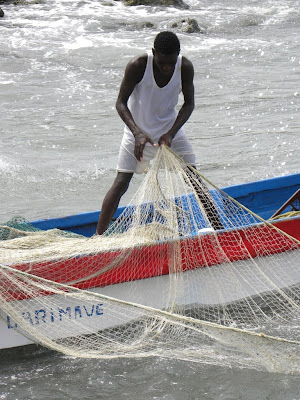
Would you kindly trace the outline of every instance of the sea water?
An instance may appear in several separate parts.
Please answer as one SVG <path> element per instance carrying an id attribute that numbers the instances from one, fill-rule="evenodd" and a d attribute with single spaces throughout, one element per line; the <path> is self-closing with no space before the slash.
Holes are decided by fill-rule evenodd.
<path id="1" fill-rule="evenodd" d="M 115 111 L 115 102 L 126 64 L 133 57 L 151 49 L 155 35 L 161 30 L 172 29 L 179 35 L 183 54 L 193 62 L 195 70 L 196 107 L 185 128 L 196 153 L 198 169 L 219 187 L 299 172 L 300 120 L 299 108 L 300 90 L 299 80 L 300 64 L 300 2 L 295 0 L 218 0 L 184 0 L 190 7 L 186 10 L 158 7 L 125 7 L 121 1 L 72 0 L 53 0 L 24 5 L 1 5 L 6 15 L 0 21 L 0 184 L 0 222 L 5 222 L 19 214 L 29 220 L 67 215 L 99 209 L 105 194 L 115 176 L 116 161 L 124 124 Z M 0 369 L 0 399 L 129 399 L 204 400 L 208 399 L 247 400 L 300 400 L 300 377 L 247 370 L 241 370 L 156 358 L 129 360 L 97 360 L 75 359 L 46 351 L 27 351 L 1 354 Z M 188 34 L 170 26 L 187 18 L 196 19 L 203 33 Z M 144 177 L 136 175 L 121 204 L 128 203 Z"/>

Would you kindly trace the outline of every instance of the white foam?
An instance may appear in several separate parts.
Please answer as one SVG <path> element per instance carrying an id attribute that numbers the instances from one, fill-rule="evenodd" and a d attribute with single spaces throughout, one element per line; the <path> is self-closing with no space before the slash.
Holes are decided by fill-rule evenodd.
<path id="1" fill-rule="evenodd" d="M 64 44 L 64 48 L 72 50 L 82 48 L 93 47 L 94 44 L 92 40 L 90 40 L 83 36 L 80 36 L 76 38 L 75 39 L 73 42 Z"/>

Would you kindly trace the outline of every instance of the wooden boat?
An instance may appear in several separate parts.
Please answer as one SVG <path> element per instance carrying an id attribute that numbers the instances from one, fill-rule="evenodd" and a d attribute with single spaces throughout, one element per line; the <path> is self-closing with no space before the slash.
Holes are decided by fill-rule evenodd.
<path id="1" fill-rule="evenodd" d="M 165 293 L 169 285 L 167 251 L 163 249 L 167 243 L 159 243 L 144 247 L 137 247 L 133 249 L 130 255 L 121 266 L 123 275 L 115 274 L 113 270 L 93 277 L 93 272 L 100 259 L 103 265 L 118 254 L 118 250 L 95 255 L 87 254 L 76 260 L 78 271 L 82 271 L 81 265 L 85 265 L 85 275 L 90 278 L 84 279 L 79 272 L 74 274 L 75 287 L 82 289 L 88 289 L 97 293 L 136 303 L 143 296 L 143 305 L 159 308 L 160 300 L 158 293 Z M 222 190 L 264 219 L 268 219 L 279 210 L 284 211 L 294 210 L 298 195 L 293 199 L 300 187 L 300 173 L 286 176 L 222 188 Z M 75 319 L 78 312 L 83 320 L 92 318 L 95 325 L 95 331 L 117 326 L 118 322 L 113 315 L 107 315 L 104 302 L 97 302 L 92 306 L 82 303 L 70 306 L 67 299 L 61 301 L 60 310 L 56 315 L 48 310 L 41 310 L 37 302 L 36 311 L 31 315 L 27 310 L 28 302 L 32 304 L 36 300 L 20 294 L 14 294 L 14 300 L 21 303 L 20 315 L 24 315 L 34 324 L 40 324 L 42 329 L 46 331 L 49 324 L 62 324 L 64 318 Z M 59 218 L 31 221 L 34 227 L 45 230 L 56 228 L 80 234 L 89 237 L 94 234 L 100 211 L 96 211 Z M 12 320 L 10 316 L 0 312 L 0 349 L 25 345 L 33 342 L 32 338 L 22 335 L 18 329 L 17 323 Z M 228 242 L 232 243 L 239 241 L 241 237 L 251 257 L 255 257 L 259 250 L 248 244 L 246 235 L 236 230 L 223 230 L 218 233 L 218 240 L 229 261 L 244 260 L 249 256 L 242 252 L 232 255 L 230 250 L 226 247 Z M 195 274 L 204 273 L 205 268 L 198 268 L 209 265 L 203 257 L 202 251 L 197 251 L 199 245 L 199 239 L 192 234 L 188 237 L 183 237 L 181 241 L 188 241 L 194 253 L 198 254 L 185 272 L 187 281 L 193 282 Z M 37 263 L 36 268 L 45 272 L 39 276 L 51 280 L 55 276 L 58 282 L 64 283 L 65 271 L 69 270 L 73 259 L 56 261 L 54 267 L 47 261 Z M 300 241 L 300 216 L 279 219 L 273 222 L 277 227 Z M 203 287 L 199 287 L 199 292 L 204 294 L 200 300 L 202 304 L 215 305 L 213 283 L 207 278 Z M 242 290 L 231 291 L 226 298 L 227 302 L 235 301 L 244 296 L 247 289 L 247 295 L 251 296 L 251 289 L 242 286 Z M 163 266 L 159 276 L 146 266 L 150 263 L 155 264 L 159 253 L 159 261 Z M 212 234 L 202 234 L 201 245 L 205 248 L 209 247 L 212 240 Z M 135 271 L 133 276 L 130 270 L 131 260 L 138 257 L 143 261 Z M 278 248 L 275 243 L 273 248 L 269 248 L 269 254 L 276 253 L 282 253 L 281 257 L 285 257 L 284 248 Z M 136 281 L 135 291 L 129 294 L 128 288 L 132 280 Z M 123 211 L 125 207 L 120 207 L 113 218 L 117 218 Z M 196 301 L 188 296 L 185 300 L 187 304 L 192 304 Z M 270 245 L 262 241 L 258 244 L 262 248 Z M 297 285 L 300 281 L 299 272 L 294 278 Z M 15 267 L 21 270 L 26 270 L 26 265 L 20 265 Z M 239 270 L 241 278 L 247 271 Z M 257 229 L 252 227 L 243 227 L 243 232 L 248 229 Z M 298 249 L 294 256 L 300 258 Z M 283 263 L 283 268 L 287 268 L 288 264 Z M 85 334 L 84 330 L 77 334 Z M 31 272 L 34 273 L 34 265 Z"/>

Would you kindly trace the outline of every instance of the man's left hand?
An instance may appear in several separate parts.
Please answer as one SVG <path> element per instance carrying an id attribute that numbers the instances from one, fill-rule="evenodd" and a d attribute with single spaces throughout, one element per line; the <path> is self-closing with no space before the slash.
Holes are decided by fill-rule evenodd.
<path id="1" fill-rule="evenodd" d="M 164 134 L 159 138 L 158 143 L 159 146 L 163 145 L 163 144 L 167 146 L 167 147 L 171 147 L 171 145 L 173 138 L 169 133 L 165 133 L 167 134 Z"/>

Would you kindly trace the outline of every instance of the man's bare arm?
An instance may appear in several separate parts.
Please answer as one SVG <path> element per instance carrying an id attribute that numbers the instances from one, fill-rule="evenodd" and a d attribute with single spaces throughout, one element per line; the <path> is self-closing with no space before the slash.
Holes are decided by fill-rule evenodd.
<path id="1" fill-rule="evenodd" d="M 119 94 L 116 103 L 116 108 L 121 118 L 130 130 L 135 138 L 135 156 L 139 162 L 142 158 L 144 148 L 147 142 L 154 144 L 150 137 L 145 134 L 136 124 L 130 111 L 127 104 L 128 100 L 134 89 L 136 85 L 140 82 L 143 77 L 146 66 L 147 60 L 147 55 L 143 55 L 130 61 L 127 66 L 125 70 L 125 74 L 122 82 L 120 88 Z"/>

